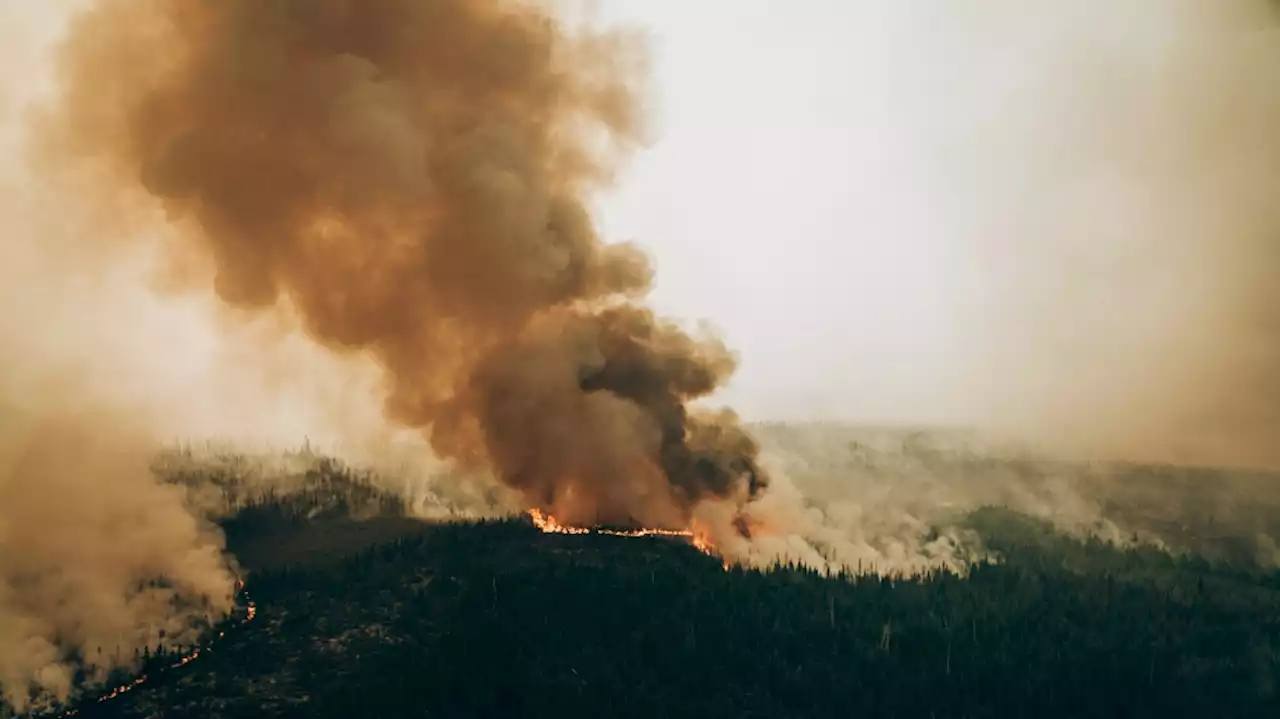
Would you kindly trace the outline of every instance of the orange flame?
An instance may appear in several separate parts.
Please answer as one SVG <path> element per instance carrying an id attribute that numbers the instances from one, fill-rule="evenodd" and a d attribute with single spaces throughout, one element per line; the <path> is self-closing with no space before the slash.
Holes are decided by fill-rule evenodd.
<path id="1" fill-rule="evenodd" d="M 537 509 L 531 509 L 528 513 L 534 525 L 540 530 L 545 533 L 556 534 L 585 534 L 590 533 L 591 529 L 563 525 L 556 518 Z"/>
<path id="2" fill-rule="evenodd" d="M 142 674 L 123 684 L 115 687 L 97 697 L 97 703 L 105 703 L 121 696 L 146 683 L 150 679 L 146 674 Z M 222 630 L 214 637 L 210 638 L 209 643 L 202 648 L 197 647 L 168 666 L 168 669 L 176 669 L 188 664 L 200 656 L 202 649 L 211 650 L 212 643 L 226 636 L 226 631 Z M 236 586 L 237 592 L 243 595 L 244 606 L 246 611 L 245 617 L 240 621 L 239 626 L 247 624 L 255 619 L 257 614 L 256 604 L 244 589 L 244 583 L 243 579 L 237 579 Z M 77 708 L 71 708 L 57 715 L 60 719 L 77 716 L 81 711 Z"/>
<path id="3" fill-rule="evenodd" d="M 633 538 L 657 536 L 662 537 L 680 537 L 688 539 L 691 545 L 699 551 L 709 556 L 717 556 L 716 549 L 707 532 L 696 527 L 690 529 L 678 530 L 654 528 L 642 528 L 630 530 L 616 530 L 601 528 L 590 528 L 565 525 L 551 515 L 539 509 L 530 509 L 527 513 L 535 527 L 545 533 L 579 535 L 595 533 L 596 534 Z M 726 560 L 723 564 L 726 570 L 730 567 Z"/>

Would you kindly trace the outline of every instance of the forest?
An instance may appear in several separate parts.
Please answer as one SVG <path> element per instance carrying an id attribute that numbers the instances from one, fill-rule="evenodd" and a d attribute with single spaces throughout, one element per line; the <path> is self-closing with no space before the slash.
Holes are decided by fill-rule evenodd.
<path id="1" fill-rule="evenodd" d="M 146 677 L 134 690 L 100 703 L 92 692 L 70 708 L 80 717 L 446 717 L 685 716 L 712 717 L 1072 717 L 1159 716 L 1270 717 L 1280 715 L 1280 571 L 1139 544 L 1125 547 L 1094 537 L 1064 535 L 1043 521 L 994 506 L 972 511 L 964 521 L 983 538 L 988 554 L 965 571 L 891 577 L 854 572 L 830 576 L 789 564 L 763 571 L 729 568 L 678 539 L 543 534 L 523 518 L 431 524 L 406 516 L 403 505 L 337 464 L 321 462 L 292 491 L 248 493 L 233 480 L 221 484 L 227 503 L 221 525 L 247 579 L 236 614 L 215 629 L 196 658 L 174 668 L 193 648 L 160 646 L 137 657 L 137 671 L 112 677 L 109 687 Z"/>

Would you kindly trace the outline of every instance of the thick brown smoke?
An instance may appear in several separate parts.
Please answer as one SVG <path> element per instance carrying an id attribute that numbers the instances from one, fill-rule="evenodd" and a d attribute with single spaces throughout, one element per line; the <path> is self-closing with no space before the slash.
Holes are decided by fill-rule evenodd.
<path id="1" fill-rule="evenodd" d="M 87 668 L 90 679 L 102 680 L 108 668 L 133 664 L 139 651 L 159 644 L 194 643 L 205 625 L 222 617 L 231 607 L 233 578 L 222 559 L 220 537 L 185 509 L 181 489 L 158 485 L 148 468 L 155 446 L 126 416 L 81 405 L 78 409 L 52 410 L 49 405 L 33 413 L 0 405 L 0 699 L 22 710 L 30 698 L 66 697 L 76 683 L 76 666 Z"/>
<path id="2" fill-rule="evenodd" d="M 126 372 L 118 338 L 147 336 L 143 315 L 123 310 L 133 302 L 104 266 L 89 276 L 67 276 L 61 248 L 92 246 L 95 234 L 75 232 L 61 220 L 69 211 L 65 198 L 48 198 L 15 158 L 25 138 L 20 130 L 24 108 L 40 88 L 38 54 L 52 33 L 42 32 L 38 17 L 53 4 L 0 4 L 0 43 L 5 61 L 0 76 L 0 220 L 0 358 L 0 702 L 22 709 L 71 692 L 82 669 L 90 680 L 103 678 L 108 668 L 131 665 L 145 646 L 196 642 L 202 625 L 230 609 L 234 578 L 221 553 L 221 536 L 189 511 L 182 490 L 158 483 L 149 466 L 160 437 L 173 428 L 134 382 L 140 373 Z M 163 350 L 163 342 L 141 344 L 148 354 Z"/>
<path id="3" fill-rule="evenodd" d="M 695 339 L 636 303 L 650 288 L 652 268 L 635 246 L 604 243 L 593 226 L 588 203 L 644 139 L 643 95 L 647 57 L 641 36 L 559 22 L 544 3 L 497 0 L 102 0 L 76 19 L 60 56 L 59 90 L 38 154 L 40 162 L 104 201 L 114 221 L 139 222 L 154 198 L 175 228 L 170 282 L 200 281 L 199 262 L 212 260 L 216 293 L 231 306 L 265 310 L 292 307 L 313 339 L 334 350 L 373 356 L 388 375 L 387 413 L 396 421 L 429 432 L 434 447 L 466 468 L 488 467 L 534 502 L 571 519 L 685 525 L 699 499 L 748 500 L 766 484 L 755 463 L 757 448 L 730 413 L 694 412 L 688 403 L 713 391 L 735 368 L 734 356 L 715 339 Z"/>

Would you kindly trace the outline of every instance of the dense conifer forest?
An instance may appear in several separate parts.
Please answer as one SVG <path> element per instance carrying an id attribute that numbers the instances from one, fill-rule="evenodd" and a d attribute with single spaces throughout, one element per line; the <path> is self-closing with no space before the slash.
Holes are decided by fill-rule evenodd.
<path id="1" fill-rule="evenodd" d="M 73 710 L 85 717 L 849 717 L 1003 717 L 1280 716 L 1280 573 L 1262 566 L 1060 533 L 1040 520 L 993 506 L 970 512 L 964 522 L 983 538 L 988 555 L 961 573 L 938 571 L 919 576 L 825 575 L 795 565 L 757 571 L 729 568 L 678 539 L 542 534 L 524 518 L 432 524 L 408 518 L 402 504 L 336 463 L 321 461 L 290 492 L 248 491 L 238 481 L 220 479 L 226 501 L 220 522 L 247 580 L 234 616 L 211 631 L 198 657 L 176 667 L 194 648 L 158 646 L 135 657 L 139 671 L 112 676 L 109 687 L 146 677 L 135 689 L 103 703 L 95 693 L 80 698 Z"/>

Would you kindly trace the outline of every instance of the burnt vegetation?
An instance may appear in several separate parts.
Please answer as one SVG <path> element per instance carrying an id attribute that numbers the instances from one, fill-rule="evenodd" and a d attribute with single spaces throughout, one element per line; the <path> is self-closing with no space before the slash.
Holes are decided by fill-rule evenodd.
<path id="1" fill-rule="evenodd" d="M 862 572 L 830 577 L 792 565 L 765 572 L 730 569 L 677 539 L 547 535 L 520 519 L 430 524 L 407 517 L 403 505 L 339 463 L 318 459 L 289 490 L 254 491 L 232 476 L 208 477 L 228 501 L 222 523 L 259 613 L 253 622 L 243 623 L 243 608 L 220 628 L 226 633 L 185 667 L 166 668 L 190 647 L 157 647 L 136 658 L 148 681 L 122 697 L 101 704 L 83 696 L 79 716 L 122 717 L 326 717 L 671 716 L 738 717 L 1275 716 L 1280 706 L 1280 573 L 1259 566 L 1060 535 L 1047 524 L 1000 508 L 971 512 L 966 522 L 983 537 L 992 558 L 973 565 L 965 577 L 947 571 L 894 579 Z"/>

